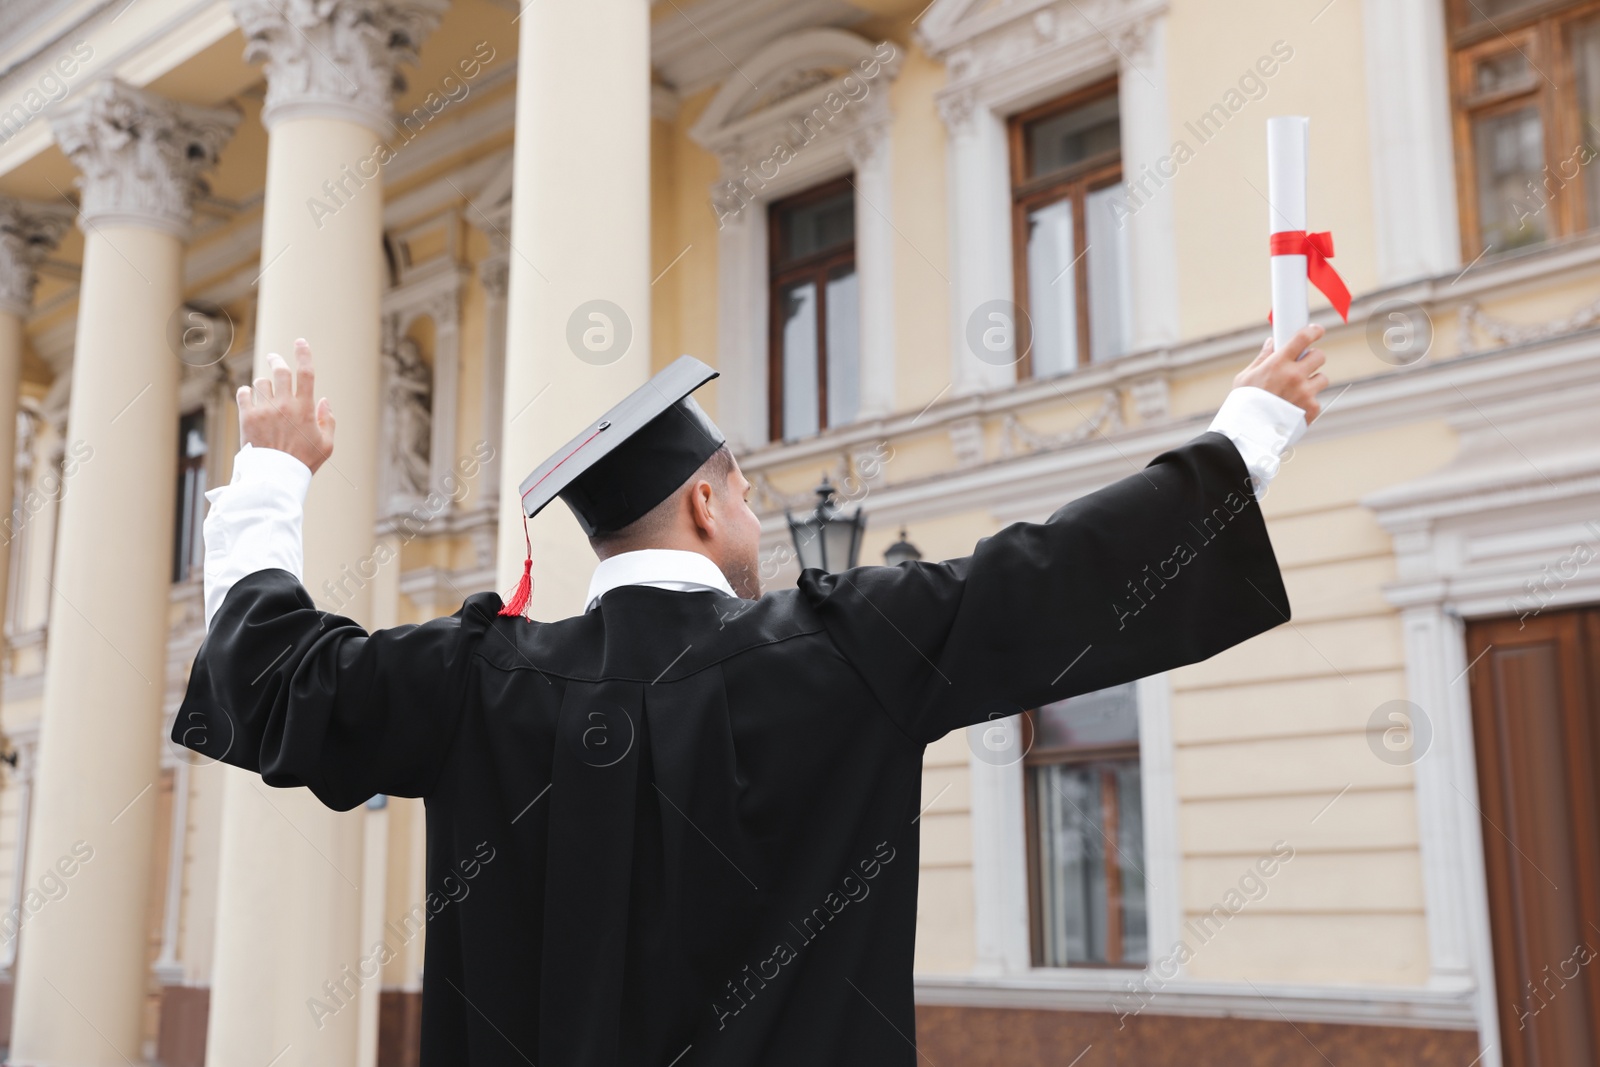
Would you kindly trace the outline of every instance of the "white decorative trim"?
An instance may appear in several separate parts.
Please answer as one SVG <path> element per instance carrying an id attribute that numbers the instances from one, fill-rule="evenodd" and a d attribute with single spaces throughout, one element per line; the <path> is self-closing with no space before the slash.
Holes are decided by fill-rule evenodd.
<path id="1" fill-rule="evenodd" d="M 1490 348 L 1529 343 L 1573 333 L 1600 323 L 1600 298 L 1562 318 L 1531 324 L 1517 324 L 1486 315 L 1475 302 L 1468 302 L 1461 307 L 1459 341 L 1462 352 L 1468 353 L 1482 351 L 1485 347 L 1479 340 L 1479 334 L 1487 336 L 1493 343 Z"/>
<path id="2" fill-rule="evenodd" d="M 1165 983 L 1143 1010 L 1145 1014 L 1362 1025 L 1381 1025 L 1468 1030 L 1476 1028 L 1472 1002 L 1464 991 L 1380 986 L 1315 985 L 1274 982 L 1236 983 L 1198 981 L 1181 977 Z M 918 1004 L 1107 1013 L 1116 1011 L 1129 972 L 1116 970 L 1037 970 L 1028 974 L 1000 977 L 922 973 L 915 976 L 915 999 Z"/>
<path id="3" fill-rule="evenodd" d="M 1121 416 L 1122 398 L 1117 390 L 1109 389 L 1102 395 L 1100 405 L 1081 424 L 1065 432 L 1057 434 L 1044 433 L 1028 427 L 1016 412 L 1008 412 L 1003 416 L 999 446 L 1000 456 L 1008 457 L 1042 449 L 1057 448 L 1084 440 L 1094 435 L 1104 435 L 1117 432 L 1125 428 Z"/>
<path id="4" fill-rule="evenodd" d="M 1182 878 L 1182 850 L 1179 831 L 1179 809 L 1175 773 L 1175 750 L 1171 721 L 1170 683 L 1165 673 L 1142 678 L 1136 683 L 1145 857 L 1147 933 L 1151 959 L 1163 959 L 1180 940 L 1183 917 Z"/>
<path id="5" fill-rule="evenodd" d="M 249 62 L 266 61 L 268 89 L 261 122 L 270 130 L 279 120 L 299 116 L 333 117 L 358 123 L 381 135 L 390 133 L 392 95 L 405 87 L 398 69 L 402 63 L 415 63 L 422 40 L 433 31 L 447 6 L 447 0 L 230 0 L 233 11 L 247 42 L 244 58 Z"/>
<path id="6" fill-rule="evenodd" d="M 166 880 L 163 904 L 162 939 L 158 957 L 152 964 L 152 971 L 161 985 L 181 984 L 185 967 L 177 955 L 187 844 L 188 816 L 191 770 L 188 760 L 178 759 L 173 771 L 173 796 L 170 820 Z"/>
<path id="7" fill-rule="evenodd" d="M 1005 121 L 1009 115 L 1117 73 L 1125 175 L 1137 175 L 1170 152 L 1165 47 L 1166 0 L 1113 0 L 1088 16 L 1071 0 L 1032 0 L 992 6 L 968 0 L 936 0 L 922 21 L 917 35 L 929 52 L 946 63 L 950 80 L 935 98 L 948 130 L 947 160 L 952 298 L 950 328 L 953 391 L 956 396 L 1002 388 L 1015 381 L 1015 368 L 982 361 L 968 348 L 967 321 L 988 301 L 1014 301 L 1010 163 Z M 1131 328 L 1130 351 L 1141 351 L 1177 341 L 1178 307 L 1171 192 L 1159 187 L 1138 212 L 1127 214 L 1129 274 L 1127 321 Z"/>
<path id="8" fill-rule="evenodd" d="M 975 962 L 972 975 L 1018 977 L 1051 989 L 1091 989 L 1123 994 L 1131 975 L 1153 973 L 1147 968 L 1109 971 L 1035 967 L 1032 962 L 1023 757 L 1018 745 L 1021 735 L 1020 716 L 968 727 L 975 924 Z M 1169 689 L 1165 674 L 1140 680 L 1137 685 L 1149 946 L 1154 961 L 1179 940 L 1182 916 L 1181 867 Z M 999 988 L 986 982 L 951 979 L 964 989 Z M 1007 1006 L 1021 1006 L 1007 996 L 1001 1000 Z M 919 978 L 918 999 L 922 1002 L 923 978 Z M 1163 992 L 1172 983 L 1161 981 Z"/>
<path id="9" fill-rule="evenodd" d="M 1375 234 L 1379 280 L 1391 284 L 1457 268 L 1461 259 L 1447 58 L 1449 53 L 1444 23 L 1444 5 L 1435 0 L 1386 0 L 1362 5 Z"/>
<path id="10" fill-rule="evenodd" d="M 1398 579 L 1385 588 L 1385 596 L 1402 611 L 1410 699 L 1430 717 L 1433 744 L 1414 766 L 1433 981 L 1473 983 L 1482 1042 L 1494 1046 L 1483 1061 L 1492 1067 L 1499 1062 L 1496 978 L 1490 941 L 1488 893 L 1479 821 L 1472 815 L 1478 796 L 1472 715 L 1467 689 L 1463 618 L 1544 611 L 1572 604 L 1600 602 L 1600 570 L 1578 565 L 1570 575 L 1558 564 L 1586 544 L 1592 557 L 1600 548 L 1600 444 L 1593 435 L 1593 410 L 1600 397 L 1600 374 L 1591 369 L 1507 389 L 1475 398 L 1446 397 L 1442 412 L 1459 434 L 1460 452 L 1447 466 L 1409 483 L 1372 494 L 1363 501 L 1393 537 Z"/>
<path id="11" fill-rule="evenodd" d="M 236 110 L 177 104 L 112 78 L 91 85 L 76 102 L 52 119 L 52 129 L 64 153 L 83 174 L 78 183 L 82 191 L 81 217 L 85 226 L 125 224 L 162 230 L 185 238 L 189 226 L 191 202 L 204 171 L 216 164 L 221 148 L 231 136 L 240 116 Z"/>
<path id="12" fill-rule="evenodd" d="M 689 136 L 721 160 L 721 176 L 712 187 L 710 208 L 718 219 L 718 353 L 725 384 L 718 419 L 736 449 L 767 442 L 768 270 L 765 207 L 771 201 L 854 170 L 861 365 L 860 419 L 880 416 L 894 409 L 893 216 L 887 83 L 899 72 L 900 52 L 886 41 L 876 45 L 840 29 L 816 29 L 784 36 L 740 65 L 742 74 L 726 81 L 689 132 Z"/>

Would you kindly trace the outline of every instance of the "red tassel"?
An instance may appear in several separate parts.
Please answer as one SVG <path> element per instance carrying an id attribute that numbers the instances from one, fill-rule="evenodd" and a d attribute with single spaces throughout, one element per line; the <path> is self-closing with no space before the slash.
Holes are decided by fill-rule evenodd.
<path id="1" fill-rule="evenodd" d="M 523 617 L 531 598 L 531 571 L 532 559 L 525 560 L 523 573 L 511 597 L 504 605 L 498 614 L 502 616 L 515 617 Z"/>
<path id="2" fill-rule="evenodd" d="M 528 532 L 526 516 L 523 518 L 527 555 L 525 559 L 523 573 L 511 596 L 497 614 L 509 617 L 524 617 L 530 601 L 532 588 L 531 569 L 532 564 L 531 551 L 531 539 Z"/>
<path id="3" fill-rule="evenodd" d="M 531 573 L 531 537 L 529 533 L 527 514 L 524 510 L 522 518 L 527 549 L 523 574 L 511 596 L 498 614 L 510 617 L 523 617 L 531 599 L 532 584 Z M 602 421 L 593 432 L 558 462 L 537 482 L 521 495 L 521 501 L 525 502 L 527 497 L 544 479 L 549 477 L 563 464 L 597 436 L 612 425 L 609 421 Z"/>

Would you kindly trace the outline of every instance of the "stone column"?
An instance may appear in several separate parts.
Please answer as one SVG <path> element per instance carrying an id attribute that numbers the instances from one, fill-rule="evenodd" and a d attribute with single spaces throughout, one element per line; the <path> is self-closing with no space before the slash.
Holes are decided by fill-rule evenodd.
<path id="1" fill-rule="evenodd" d="M 1012 331 L 1008 336 L 1017 337 L 1011 254 L 1011 193 L 1005 121 L 969 88 L 938 97 L 938 106 L 947 129 L 947 161 L 948 201 L 951 207 L 950 244 L 952 395 L 967 395 L 1003 388 L 1016 381 L 1015 350 L 980 358 L 971 339 L 989 328 Z"/>
<path id="2" fill-rule="evenodd" d="M 310 486 L 304 527 L 306 588 L 323 607 L 343 568 L 356 575 L 374 556 L 379 462 L 380 300 L 386 281 L 382 247 L 382 168 L 395 154 L 385 143 L 400 63 L 410 60 L 446 5 L 443 0 L 234 0 L 232 7 L 247 42 L 246 58 L 264 62 L 268 88 L 261 118 L 269 133 L 255 355 L 258 375 L 269 352 L 289 356 L 296 337 L 308 338 L 317 359 L 317 391 L 330 397 L 339 424 L 335 453 Z M 329 812 L 307 791 L 269 789 L 252 774 L 226 773 L 207 1059 L 208 1065 L 349 1065 L 357 1057 L 359 998 L 329 990 L 359 964 L 363 833 L 361 814 Z M 338 590 L 339 612 L 371 625 L 372 588 L 354 577 Z"/>
<path id="3" fill-rule="evenodd" d="M 1129 288 L 1125 302 L 1126 352 L 1138 352 L 1178 342 L 1180 329 L 1176 264 L 1174 202 L 1170 186 L 1176 175 L 1171 155 L 1166 48 L 1166 17 L 1164 13 L 1139 19 L 1120 30 L 1118 94 L 1122 119 L 1124 191 L 1131 187 L 1139 189 L 1139 207 L 1120 221 L 1127 226 L 1126 247 Z"/>
<path id="4" fill-rule="evenodd" d="M 859 289 L 859 419 L 887 417 L 895 408 L 895 331 L 894 248 L 897 237 L 892 221 L 893 178 L 886 89 L 876 96 L 885 118 L 868 123 L 851 135 L 845 147 L 854 170 L 857 265 Z"/>
<path id="5" fill-rule="evenodd" d="M 57 243 L 73 219 L 70 206 L 39 204 L 0 195 L 0 476 L 14 484 L 16 434 L 21 362 L 25 341 L 24 326 L 32 304 L 36 266 Z M 17 525 L 11 520 L 14 503 L 8 498 L 3 510 L 8 520 L 3 529 L 4 550 L 0 552 L 0 616 L 4 613 L 8 598 L 9 556 L 16 550 Z"/>
<path id="6" fill-rule="evenodd" d="M 504 405 L 505 372 L 507 361 L 507 328 L 509 281 L 509 255 L 497 246 L 495 251 L 478 265 L 480 282 L 485 292 L 482 409 L 482 430 L 484 437 L 494 448 L 493 456 L 485 462 L 477 484 L 482 490 L 481 496 L 472 502 L 474 509 L 481 502 L 497 510 L 502 467 L 501 440 L 505 414 Z"/>
<path id="7" fill-rule="evenodd" d="M 147 897 L 153 856 L 165 651 L 175 487 L 178 359 L 167 343 L 168 321 L 181 305 L 183 243 L 192 192 L 238 121 L 235 112 L 182 106 L 114 81 L 94 85 L 52 124 L 58 143 L 82 173 L 81 223 L 85 237 L 66 449 L 67 478 L 59 514 L 34 811 L 26 867 L 30 881 L 55 871 L 70 891 L 31 917 L 22 930 L 11 1064 L 115 1065 L 140 1058 L 149 942 Z"/>
<path id="8" fill-rule="evenodd" d="M 643 383 L 650 373 L 650 89 L 648 0 L 589 0 L 525 5 L 519 20 L 519 47 L 507 356 L 500 497 L 499 576 L 504 591 L 521 575 L 525 551 L 518 486 L 530 469 L 582 430 L 610 404 Z M 578 613 L 595 560 L 580 529 L 564 505 L 557 505 L 531 523 L 535 582 L 530 616 L 548 620 Z M 599 42 L 605 47 L 576 47 L 575 42 Z"/>

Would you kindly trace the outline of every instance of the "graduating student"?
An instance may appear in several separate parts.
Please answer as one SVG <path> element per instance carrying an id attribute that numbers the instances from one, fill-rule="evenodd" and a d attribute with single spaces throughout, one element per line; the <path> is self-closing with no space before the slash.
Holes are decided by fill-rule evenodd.
<path id="1" fill-rule="evenodd" d="M 313 406 L 311 352 L 299 341 L 294 370 L 272 355 L 272 375 L 239 392 L 243 442 L 230 484 L 210 493 L 204 586 L 208 626 L 172 736 L 280 787 L 305 786 L 332 809 L 351 809 L 376 794 L 426 798 L 429 889 L 487 850 L 466 899 L 428 911 L 421 1062 L 432 1067 L 915 1064 L 912 972 L 922 758 L 926 745 L 956 728 L 1199 661 L 1289 619 L 1289 607 L 1256 497 L 1307 423 L 1327 382 L 1311 326 L 1280 353 L 1268 346 L 1239 377 L 1209 430 L 1110 486 L 1064 505 L 1045 522 L 1010 524 L 958 559 L 802 573 L 796 587 L 762 594 L 756 577 L 759 522 L 745 501 L 751 485 L 690 393 L 716 372 L 684 356 L 579 435 L 522 484 L 529 517 L 559 495 L 578 518 L 599 557 L 583 615 L 551 622 L 528 621 L 493 594 L 472 595 L 452 617 L 375 632 L 317 608 L 301 583 L 301 504 L 313 473 L 332 451 L 333 424 L 326 399 Z"/>

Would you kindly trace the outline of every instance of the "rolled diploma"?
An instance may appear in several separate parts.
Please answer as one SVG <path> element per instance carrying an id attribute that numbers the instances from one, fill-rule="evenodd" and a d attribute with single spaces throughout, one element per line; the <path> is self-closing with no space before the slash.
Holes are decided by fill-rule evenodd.
<path id="1" fill-rule="evenodd" d="M 1269 226 L 1270 233 L 1306 230 L 1306 178 L 1308 166 L 1308 118 L 1301 116 L 1280 116 L 1267 119 Z M 1271 295 L 1274 348 L 1281 350 L 1298 331 L 1308 324 L 1308 285 L 1306 257 L 1302 255 L 1271 256 Z"/>

